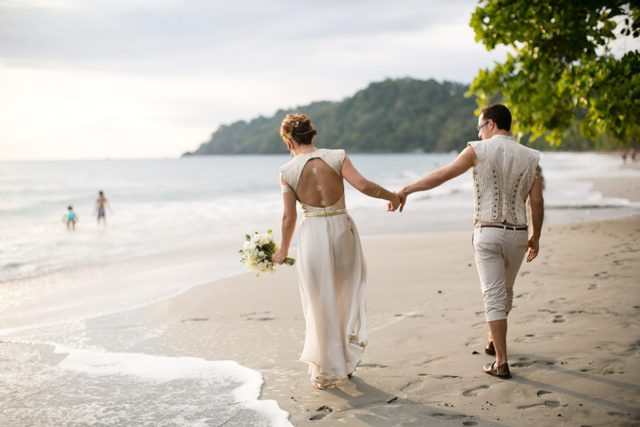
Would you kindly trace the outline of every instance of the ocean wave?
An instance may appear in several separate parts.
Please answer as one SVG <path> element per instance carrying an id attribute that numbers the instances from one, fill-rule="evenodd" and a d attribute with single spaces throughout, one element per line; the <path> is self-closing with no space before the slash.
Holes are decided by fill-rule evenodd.
<path id="1" fill-rule="evenodd" d="M 288 413 L 282 410 L 274 400 L 259 400 L 263 380 L 260 373 L 240 365 L 234 361 L 212 361 L 191 357 L 173 357 L 136 353 L 118 353 L 95 349 L 80 349 L 54 344 L 4 342 L 0 351 L 6 364 L 11 364 L 3 376 L 3 410 L 0 417 L 1 425 L 65 425 L 70 422 L 80 425 L 92 425 L 119 426 L 123 425 L 192 426 L 222 425 L 289 426 Z"/>

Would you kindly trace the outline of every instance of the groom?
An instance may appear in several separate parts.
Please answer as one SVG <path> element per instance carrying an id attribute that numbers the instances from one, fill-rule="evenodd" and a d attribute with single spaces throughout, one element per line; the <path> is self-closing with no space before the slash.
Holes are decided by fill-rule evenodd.
<path id="1" fill-rule="evenodd" d="M 485 373 L 501 378 L 510 378 L 506 344 L 507 316 L 512 307 L 514 282 L 528 247 L 527 262 L 531 261 L 538 255 L 539 243 L 544 211 L 541 170 L 539 164 L 540 152 L 521 145 L 510 133 L 511 123 L 511 113 L 504 105 L 494 104 L 481 110 L 477 125 L 480 141 L 472 141 L 453 162 L 425 176 L 405 187 L 398 193 L 402 201 L 401 212 L 409 194 L 434 188 L 472 168 L 474 185 L 474 230 L 473 241 L 474 253 L 484 301 L 486 320 L 489 326 L 489 340 L 484 352 L 496 357 L 495 362 L 484 366 Z M 526 205 L 528 200 L 530 205 L 532 231 L 528 234 Z"/>

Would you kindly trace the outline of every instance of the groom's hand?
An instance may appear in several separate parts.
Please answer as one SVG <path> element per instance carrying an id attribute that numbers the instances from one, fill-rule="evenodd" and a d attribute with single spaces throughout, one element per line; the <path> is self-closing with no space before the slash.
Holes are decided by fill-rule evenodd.
<path id="1" fill-rule="evenodd" d="M 539 250 L 539 239 L 533 236 L 529 239 L 528 244 L 529 249 L 526 260 L 528 262 L 530 262 L 537 257 Z"/>
<path id="2" fill-rule="evenodd" d="M 408 195 L 401 190 L 397 193 L 400 199 L 401 204 L 400 202 L 399 208 L 400 212 L 402 212 L 407 201 L 407 199 Z"/>

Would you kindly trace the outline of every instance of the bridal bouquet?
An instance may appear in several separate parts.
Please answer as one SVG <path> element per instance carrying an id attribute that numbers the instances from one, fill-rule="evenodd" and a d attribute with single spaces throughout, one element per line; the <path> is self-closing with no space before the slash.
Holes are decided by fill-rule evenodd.
<path id="1" fill-rule="evenodd" d="M 247 266 L 250 270 L 255 271 L 258 275 L 261 273 L 272 271 L 276 268 L 271 259 L 272 255 L 278 250 L 277 244 L 272 234 L 272 229 L 266 232 L 261 234 L 257 232 L 251 235 L 246 234 L 243 248 L 238 252 L 242 253 L 241 262 Z M 284 263 L 290 265 L 294 264 L 295 260 L 291 258 L 285 258 Z"/>

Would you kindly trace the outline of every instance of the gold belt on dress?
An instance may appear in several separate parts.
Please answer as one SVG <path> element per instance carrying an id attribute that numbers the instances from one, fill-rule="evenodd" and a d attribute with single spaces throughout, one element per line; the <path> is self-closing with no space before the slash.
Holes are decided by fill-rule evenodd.
<path id="1" fill-rule="evenodd" d="M 324 210 L 311 211 L 303 212 L 303 216 L 306 217 L 324 217 L 338 215 L 347 213 L 347 209 L 335 209 L 337 210 L 332 210 L 328 211 Z"/>

